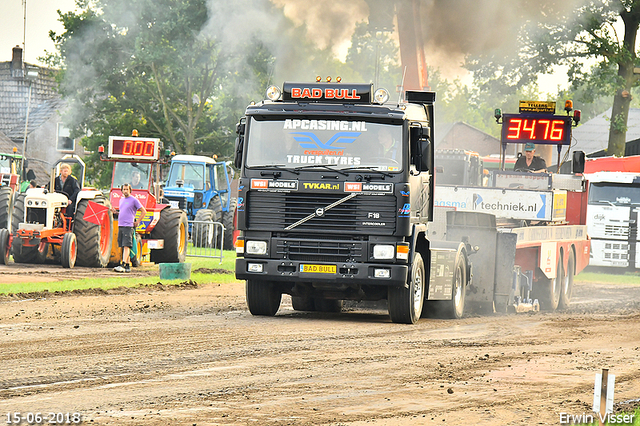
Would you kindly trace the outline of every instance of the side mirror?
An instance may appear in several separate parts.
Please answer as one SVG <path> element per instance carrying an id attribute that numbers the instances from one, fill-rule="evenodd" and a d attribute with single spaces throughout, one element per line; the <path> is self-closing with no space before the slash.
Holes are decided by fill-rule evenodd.
<path id="1" fill-rule="evenodd" d="M 428 171 L 431 167 L 431 145 L 429 139 L 425 138 L 421 138 L 419 141 L 419 148 L 421 152 L 420 171 Z"/>
<path id="2" fill-rule="evenodd" d="M 585 163 L 585 155 L 584 151 L 574 151 L 573 153 L 572 164 L 572 170 L 574 174 L 579 174 L 584 173 Z"/>
<path id="3" fill-rule="evenodd" d="M 238 169 L 240 169 L 242 165 L 242 156 L 243 146 L 244 136 L 238 136 L 238 139 L 237 137 L 235 143 L 235 147 L 234 166 Z"/>

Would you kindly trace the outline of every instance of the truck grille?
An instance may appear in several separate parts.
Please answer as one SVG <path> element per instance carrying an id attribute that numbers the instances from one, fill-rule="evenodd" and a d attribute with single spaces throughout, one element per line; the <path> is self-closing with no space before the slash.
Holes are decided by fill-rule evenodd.
<path id="1" fill-rule="evenodd" d="M 366 247 L 366 242 L 356 241 L 352 242 L 341 240 L 342 241 L 330 240 L 306 240 L 284 239 L 275 239 L 277 254 L 277 258 L 286 259 L 296 261 L 340 262 L 345 262 L 349 261 L 360 262 L 363 260 L 363 247 Z"/>
<path id="2" fill-rule="evenodd" d="M 396 223 L 396 196 L 378 196 L 358 195 L 326 211 L 322 217 L 315 217 L 293 228 L 288 232 L 336 233 L 388 235 L 393 234 Z M 314 213 L 316 209 L 321 208 L 340 200 L 348 194 L 293 193 L 249 192 L 247 196 L 247 210 L 248 228 L 269 231 L 279 231 Z"/>

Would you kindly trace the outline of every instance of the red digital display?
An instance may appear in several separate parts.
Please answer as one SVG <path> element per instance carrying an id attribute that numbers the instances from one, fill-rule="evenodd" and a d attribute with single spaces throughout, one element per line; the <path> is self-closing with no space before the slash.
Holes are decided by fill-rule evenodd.
<path id="1" fill-rule="evenodd" d="M 159 139 L 140 138 L 132 137 L 109 137 L 109 157 L 116 158 L 146 160 L 158 160 L 159 144 Z"/>
<path id="2" fill-rule="evenodd" d="M 532 142 L 538 144 L 546 144 L 569 145 L 571 140 L 571 127 L 572 119 L 568 116 L 544 115 L 504 114 L 503 118 L 502 137 L 503 143 L 523 143 Z"/>

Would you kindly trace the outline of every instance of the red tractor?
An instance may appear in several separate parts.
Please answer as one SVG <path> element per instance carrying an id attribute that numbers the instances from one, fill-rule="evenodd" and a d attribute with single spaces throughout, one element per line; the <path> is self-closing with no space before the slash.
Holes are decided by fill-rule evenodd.
<path id="1" fill-rule="evenodd" d="M 147 211 L 136 230 L 136 241 L 135 256 L 132 263 L 136 267 L 147 255 L 150 261 L 157 263 L 176 263 L 185 262 L 188 238 L 188 225 L 186 213 L 169 205 L 160 203 L 161 165 L 167 164 L 170 158 L 170 153 L 163 150 L 163 144 L 159 139 L 138 137 L 134 130 L 134 136 L 118 137 L 109 137 L 108 152 L 101 146 L 99 150 L 102 161 L 110 161 L 114 163 L 111 187 L 109 195 L 110 204 L 115 208 L 113 234 L 113 245 L 110 256 L 110 263 L 115 264 L 121 261 L 120 248 L 116 245 L 118 207 L 122 197 L 121 186 L 126 183 L 132 184 L 132 196 L 138 199 Z"/>

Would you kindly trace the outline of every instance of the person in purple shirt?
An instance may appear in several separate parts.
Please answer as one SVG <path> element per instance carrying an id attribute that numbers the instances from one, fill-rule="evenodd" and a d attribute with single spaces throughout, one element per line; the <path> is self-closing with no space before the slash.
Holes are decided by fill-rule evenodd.
<path id="1" fill-rule="evenodd" d="M 115 267 L 113 271 L 120 272 L 130 272 L 130 249 L 133 243 L 133 236 L 136 228 L 141 220 L 146 214 L 146 210 L 142 205 L 135 197 L 131 196 L 131 185 L 126 183 L 121 186 L 121 190 L 124 197 L 120 199 L 119 205 L 118 228 L 118 233 L 117 242 L 119 247 L 122 247 L 122 260 L 121 264 Z M 136 220 L 135 216 L 138 210 L 141 210 L 140 220 Z"/>

